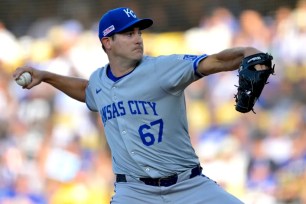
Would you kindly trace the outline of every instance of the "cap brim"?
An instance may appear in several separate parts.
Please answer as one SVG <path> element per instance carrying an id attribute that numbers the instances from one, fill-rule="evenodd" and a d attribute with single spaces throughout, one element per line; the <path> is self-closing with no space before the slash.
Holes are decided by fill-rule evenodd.
<path id="1" fill-rule="evenodd" d="M 116 31 L 116 33 L 124 32 L 125 31 L 131 28 L 135 27 L 139 27 L 140 30 L 143 30 L 148 28 L 153 25 L 153 20 L 147 18 L 145 19 L 138 19 L 128 24 L 119 30 Z"/>

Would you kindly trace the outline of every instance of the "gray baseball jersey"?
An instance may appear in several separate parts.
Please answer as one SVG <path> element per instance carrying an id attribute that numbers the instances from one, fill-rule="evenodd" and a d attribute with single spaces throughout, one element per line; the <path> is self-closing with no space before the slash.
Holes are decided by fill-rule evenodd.
<path id="1" fill-rule="evenodd" d="M 117 174 L 124 174 L 139 177 L 162 177 L 185 171 L 200 163 L 191 144 L 190 137 L 188 131 L 184 90 L 188 85 L 202 77 L 197 71 L 198 63 L 208 55 L 195 56 L 197 55 L 170 55 L 155 57 L 144 56 L 139 65 L 130 73 L 116 80 L 113 79 L 107 75 L 108 65 L 95 71 L 90 77 L 88 86 L 86 90 L 86 104 L 90 110 L 99 112 L 102 118 L 107 141 L 110 147 L 112 155 L 113 171 Z"/>

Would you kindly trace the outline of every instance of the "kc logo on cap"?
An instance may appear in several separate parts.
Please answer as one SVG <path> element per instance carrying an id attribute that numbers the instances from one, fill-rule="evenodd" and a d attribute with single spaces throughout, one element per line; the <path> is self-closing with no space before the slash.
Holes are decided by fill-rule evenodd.
<path id="1" fill-rule="evenodd" d="M 134 10 L 131 10 L 128 8 L 122 10 L 128 15 L 126 16 L 130 17 L 130 14 L 133 18 L 137 18 L 137 17 L 133 11 Z"/>
<path id="2" fill-rule="evenodd" d="M 117 33 L 123 32 L 128 29 L 133 27 L 137 27 L 141 30 L 145 29 L 149 27 L 153 24 L 152 20 L 147 18 L 143 19 L 141 19 L 137 18 L 137 16 L 134 12 L 134 11 L 128 8 L 117 8 L 112 10 L 111 10 L 104 14 L 100 20 L 99 25 L 99 38 L 101 39 L 105 37 L 109 37 Z"/>

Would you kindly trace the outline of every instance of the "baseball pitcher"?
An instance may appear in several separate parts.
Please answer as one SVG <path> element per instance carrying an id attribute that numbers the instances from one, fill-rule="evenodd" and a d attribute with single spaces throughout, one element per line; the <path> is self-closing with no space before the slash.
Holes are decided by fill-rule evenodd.
<path id="1" fill-rule="evenodd" d="M 40 71 L 31 67 L 23 67 L 17 68 L 13 75 L 16 80 L 23 72 L 29 72 L 32 77 L 31 83 L 23 87 L 29 89 L 44 81 L 78 101 L 85 102 L 90 111 L 100 112 L 107 140 L 111 150 L 113 172 L 116 176 L 115 187 L 115 193 L 110 203 L 115 204 L 160 204 L 164 203 L 181 204 L 239 204 L 243 202 L 227 192 L 215 182 L 203 174 L 199 160 L 191 144 L 186 115 L 186 105 L 184 95 L 185 87 L 198 80 L 205 80 L 205 76 L 220 72 L 237 70 L 245 57 L 262 53 L 258 50 L 251 47 L 227 49 L 212 55 L 202 55 L 176 54 L 165 56 L 152 57 L 143 55 L 144 48 L 142 36 L 142 31 L 152 25 L 153 21 L 147 18 L 141 19 L 129 8 L 116 8 L 105 13 L 100 20 L 98 33 L 101 44 L 109 59 L 109 63 L 93 72 L 88 80 L 58 75 L 50 72 Z M 262 63 L 257 57 L 252 64 L 254 70 L 261 70 L 272 69 L 266 63 Z M 246 113 L 244 103 L 240 102 L 236 108 Z M 247 105 L 247 110 L 251 110 L 250 105 Z"/>

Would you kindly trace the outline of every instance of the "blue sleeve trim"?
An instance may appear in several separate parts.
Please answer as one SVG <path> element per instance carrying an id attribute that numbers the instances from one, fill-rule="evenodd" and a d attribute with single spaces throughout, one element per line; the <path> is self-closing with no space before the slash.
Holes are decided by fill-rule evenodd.
<path id="1" fill-rule="evenodd" d="M 206 76 L 204 75 L 199 72 L 198 73 L 197 67 L 198 69 L 199 62 L 209 56 L 206 54 L 204 54 L 196 58 L 193 64 L 193 68 L 195 73 L 198 77 L 202 77 Z"/>

